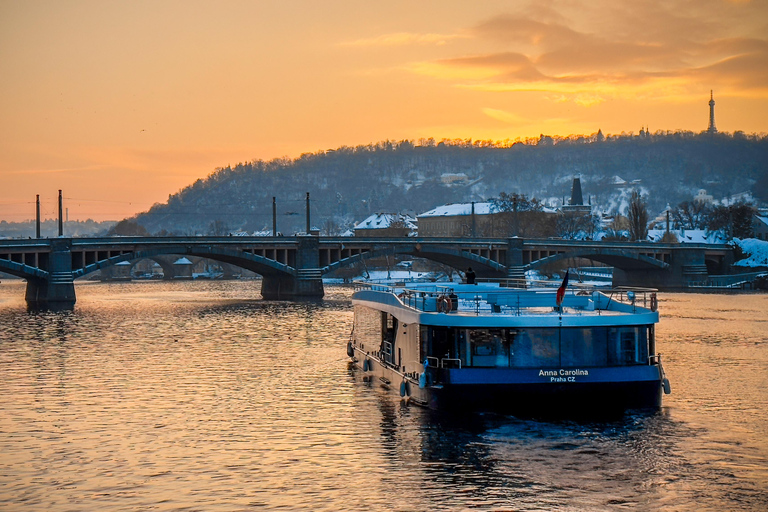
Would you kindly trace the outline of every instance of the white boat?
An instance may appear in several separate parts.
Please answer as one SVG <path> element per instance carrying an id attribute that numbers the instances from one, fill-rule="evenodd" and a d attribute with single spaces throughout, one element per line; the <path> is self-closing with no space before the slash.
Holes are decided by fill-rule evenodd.
<path id="1" fill-rule="evenodd" d="M 417 283 L 383 284 L 357 283 L 352 299 L 355 317 L 347 352 L 364 379 L 398 392 L 409 401 L 435 409 L 470 409 L 517 413 L 563 414 L 625 411 L 629 409 L 660 409 L 663 391 L 669 393 L 669 384 L 656 349 L 655 326 L 659 319 L 656 293 L 652 290 L 592 290 L 574 286 L 566 290 L 559 305 L 555 288 L 516 289 L 496 283 L 463 284 L 453 283 Z"/>

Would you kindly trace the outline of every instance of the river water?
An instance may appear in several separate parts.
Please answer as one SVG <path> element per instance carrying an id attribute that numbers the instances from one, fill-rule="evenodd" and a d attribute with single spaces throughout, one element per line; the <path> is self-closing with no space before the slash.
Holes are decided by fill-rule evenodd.
<path id="1" fill-rule="evenodd" d="M 327 286 L 325 301 L 284 303 L 259 300 L 259 281 L 191 282 L 77 283 L 77 309 L 68 313 L 27 313 L 23 299 L 24 283 L 5 280 L 0 286 L 0 510 L 26 511 L 133 510 L 334 510 L 401 511 L 436 510 L 768 510 L 768 295 L 661 294 L 657 344 L 673 387 L 661 413 L 631 414 L 611 422 L 534 421 L 490 415 L 447 416 L 403 404 L 398 397 L 359 381 L 348 365 L 345 348 L 352 322 L 349 288 Z"/>

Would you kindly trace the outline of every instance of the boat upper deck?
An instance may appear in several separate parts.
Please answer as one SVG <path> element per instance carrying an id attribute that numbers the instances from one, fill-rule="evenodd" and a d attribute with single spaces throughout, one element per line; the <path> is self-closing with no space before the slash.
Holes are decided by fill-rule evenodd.
<path id="1" fill-rule="evenodd" d="M 507 287 L 502 283 L 481 283 L 474 285 L 458 283 L 419 283 L 415 282 L 385 283 L 361 283 L 357 282 L 353 300 L 368 302 L 372 306 L 394 313 L 394 309 L 398 309 L 413 321 L 429 324 L 441 325 L 462 324 L 487 325 L 533 323 L 544 325 L 645 324 L 658 322 L 655 290 L 634 288 L 608 289 L 597 289 L 578 285 L 567 287 L 561 306 L 557 305 L 556 288 L 540 286 L 525 289 Z"/>

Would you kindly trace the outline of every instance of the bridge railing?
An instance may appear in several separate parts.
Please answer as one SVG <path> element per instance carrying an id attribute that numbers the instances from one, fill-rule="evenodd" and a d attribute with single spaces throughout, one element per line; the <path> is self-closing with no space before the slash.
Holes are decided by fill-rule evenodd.
<path id="1" fill-rule="evenodd" d="M 723 275 L 710 275 L 703 279 L 697 280 L 692 280 L 688 282 L 688 288 L 694 288 L 730 289 L 741 289 L 753 287 L 755 281 L 759 278 L 764 277 L 768 277 L 768 272 L 754 272 L 737 274 Z"/>

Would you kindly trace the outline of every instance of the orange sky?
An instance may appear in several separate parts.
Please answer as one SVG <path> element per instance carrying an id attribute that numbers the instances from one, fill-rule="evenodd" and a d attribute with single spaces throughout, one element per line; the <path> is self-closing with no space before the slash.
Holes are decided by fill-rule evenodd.
<path id="1" fill-rule="evenodd" d="M 768 133 L 768 2 L 753 0 L 531 1 L 395 1 L 385 2 L 287 0 L 275 1 L 0 1 L 0 219 L 11 221 L 34 218 L 34 194 L 41 194 L 44 217 L 54 217 L 57 190 L 62 188 L 71 219 L 118 219 L 137 213 L 221 166 L 389 139 L 449 138 L 498 139 L 549 135 L 637 132 L 640 128 L 701 131 L 707 127 L 709 91 L 714 88 L 718 130 Z"/>

